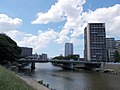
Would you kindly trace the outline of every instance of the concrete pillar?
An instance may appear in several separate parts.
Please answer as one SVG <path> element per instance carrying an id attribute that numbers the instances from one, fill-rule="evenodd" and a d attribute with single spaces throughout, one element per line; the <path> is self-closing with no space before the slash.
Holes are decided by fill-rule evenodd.
<path id="1" fill-rule="evenodd" d="M 106 65 L 106 62 L 102 62 L 101 65 L 101 69 L 104 70 Z"/>
<path id="2" fill-rule="evenodd" d="M 73 68 L 73 63 L 65 63 L 67 64 L 63 64 L 63 68 L 69 69 L 73 69 L 74 67 Z"/>
<path id="3" fill-rule="evenodd" d="M 72 69 L 74 68 L 73 63 L 70 64 L 70 65 L 71 70 Z"/>
<path id="4" fill-rule="evenodd" d="M 35 69 L 35 62 L 32 62 L 31 64 L 31 68 L 32 70 Z"/>

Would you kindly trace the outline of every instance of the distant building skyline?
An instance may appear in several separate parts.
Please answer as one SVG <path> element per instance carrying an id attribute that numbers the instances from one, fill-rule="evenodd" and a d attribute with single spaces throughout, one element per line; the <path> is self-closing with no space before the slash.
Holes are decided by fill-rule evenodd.
<path id="1" fill-rule="evenodd" d="M 37 53 L 39 54 L 43 53 L 47 53 L 49 57 L 53 57 L 62 54 L 64 55 L 64 45 L 66 42 L 70 42 L 74 44 L 74 53 L 79 54 L 82 58 L 84 55 L 83 51 L 84 47 L 84 43 L 83 39 L 84 29 L 86 27 L 87 23 L 91 23 L 102 22 L 106 24 L 106 28 L 107 36 L 110 37 L 115 37 L 116 40 L 120 38 L 119 34 L 120 32 L 120 4 L 120 0 L 46 0 L 0 0 L 0 33 L 4 33 L 10 37 L 15 41 L 16 41 L 17 45 L 23 47 L 32 47 L 33 49 L 33 53 Z"/>
<path id="2" fill-rule="evenodd" d="M 99 32 L 100 29 L 102 27 L 102 29 L 101 30 L 104 30 L 105 29 L 105 23 L 88 23 L 87 27 L 85 27 L 85 29 L 84 29 L 84 58 L 85 58 L 85 60 L 88 60 L 87 54 L 88 52 L 87 52 L 87 47 L 89 50 L 88 51 L 90 50 L 91 51 L 92 50 L 92 48 L 96 48 L 97 46 L 95 44 L 91 44 L 91 41 L 93 43 L 93 41 L 96 41 L 96 42 L 94 42 L 94 43 L 100 44 L 100 43 L 102 39 L 100 40 L 100 38 L 98 38 L 98 36 L 103 36 L 106 37 L 106 32 L 105 31 L 101 31 Z M 114 54 L 116 50 L 118 50 L 120 54 L 120 40 L 115 40 L 115 38 L 105 38 L 105 42 L 107 43 L 105 45 L 106 46 L 106 52 L 107 52 L 106 58 L 107 58 L 107 61 L 113 61 L 114 60 Z M 73 43 L 65 43 L 65 50 L 64 50 L 64 56 L 68 56 L 68 55 L 74 55 L 74 53 L 73 53 L 75 51 L 73 50 Z M 29 47 L 20 47 L 22 50 L 21 56 L 31 56 L 33 53 L 32 53 L 33 49 Z M 46 59 L 47 58 L 47 54 L 42 53 L 42 55 L 40 55 L 40 58 Z M 97 35 L 96 36 L 92 34 L 96 34 L 96 33 L 99 33 L 99 35 L 98 36 Z M 102 57 L 98 58 L 97 60 L 99 60 L 102 59 Z M 89 47 L 89 46 L 92 46 L 92 45 L 96 47 L 93 47 L 91 48 L 91 47 Z M 92 55 L 90 51 L 89 55 Z M 91 45 L 87 44 L 89 42 Z M 95 40 L 95 37 L 97 37 L 96 40 Z M 101 25 L 97 25 L 97 24 L 101 24 Z M 98 41 L 97 41 L 97 38 L 98 38 Z M 92 60 L 92 61 L 95 61 L 95 60 Z M 100 42 L 98 42 L 100 40 Z M 88 47 L 87 45 L 89 45 Z M 95 51 L 94 54 L 95 54 Z M 88 40 L 90 40 L 88 41 Z M 103 25 L 102 25 L 103 24 Z M 104 28 L 104 29 L 103 28 Z M 92 39 L 91 39 L 92 38 Z M 88 48 L 89 47 L 89 48 Z M 89 48 L 90 48 L 90 49 Z M 94 49 L 95 50 L 95 49 Z M 100 54 L 100 53 L 99 53 Z M 93 56 L 94 57 L 94 56 Z"/>
<path id="3" fill-rule="evenodd" d="M 72 55 L 73 55 L 73 43 L 65 43 L 65 56 Z"/>

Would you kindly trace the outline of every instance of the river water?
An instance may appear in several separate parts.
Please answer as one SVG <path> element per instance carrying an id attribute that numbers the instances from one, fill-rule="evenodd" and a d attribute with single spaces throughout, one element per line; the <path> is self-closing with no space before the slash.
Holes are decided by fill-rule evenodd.
<path id="1" fill-rule="evenodd" d="M 49 63 L 36 63 L 36 68 L 34 72 L 30 73 L 31 72 L 27 72 L 23 75 L 25 76 L 33 79 L 38 81 L 43 80 L 43 83 L 48 84 L 49 84 L 49 87 L 57 90 L 120 90 L 120 75 L 109 74 L 107 73 L 102 73 L 90 71 L 82 70 L 76 71 L 68 70 L 64 70 L 58 67 L 55 67 L 53 66 Z"/>

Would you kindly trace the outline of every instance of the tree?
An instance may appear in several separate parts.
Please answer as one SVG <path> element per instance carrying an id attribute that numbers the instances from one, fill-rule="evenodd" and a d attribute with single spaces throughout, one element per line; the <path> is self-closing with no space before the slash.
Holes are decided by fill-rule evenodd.
<path id="1" fill-rule="evenodd" d="M 61 60 L 65 60 L 63 59 L 68 60 L 73 59 L 74 60 L 78 60 L 79 59 L 79 55 L 70 55 L 66 56 L 65 57 L 63 56 L 57 56 L 52 59 L 54 59 Z"/>
<path id="2" fill-rule="evenodd" d="M 79 59 L 79 56 L 77 55 L 69 55 L 65 57 L 65 59 L 70 60 L 70 59 L 77 60 Z"/>
<path id="3" fill-rule="evenodd" d="M 62 60 L 66 58 L 62 56 L 61 56 L 57 56 L 52 59 Z"/>
<path id="4" fill-rule="evenodd" d="M 6 35 L 4 34 L 0 34 L 0 64 L 5 64 L 9 62 L 13 62 L 17 60 L 18 59 L 21 52 L 21 49 L 18 47 L 16 42 Z"/>
<path id="5" fill-rule="evenodd" d="M 119 62 L 120 60 L 120 55 L 118 51 L 116 49 L 114 56 L 115 62 Z"/>

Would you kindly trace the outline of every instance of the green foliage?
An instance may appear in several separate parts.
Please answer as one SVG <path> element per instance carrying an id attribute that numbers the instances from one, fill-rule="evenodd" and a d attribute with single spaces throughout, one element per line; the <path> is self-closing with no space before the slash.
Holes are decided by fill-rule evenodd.
<path id="1" fill-rule="evenodd" d="M 19 56 L 21 52 L 21 49 L 17 46 L 16 42 L 11 39 L 11 38 L 4 34 L 0 34 L 0 64 L 4 64 L 10 61 L 11 62 L 15 61 Z"/>
<path id="2" fill-rule="evenodd" d="M 64 57 L 68 60 L 73 59 L 74 60 L 78 60 L 79 58 L 79 56 L 74 55 L 71 55 Z"/>
<path id="3" fill-rule="evenodd" d="M 10 71 L 6 69 L 1 66 L 0 67 L 0 90 L 34 90 L 31 86 L 27 85 L 26 82 L 21 79 L 17 76 L 16 75 L 15 73 Z"/>
<path id="4" fill-rule="evenodd" d="M 66 58 L 62 56 L 57 56 L 52 59 L 55 59 L 62 60 Z"/>
<path id="5" fill-rule="evenodd" d="M 118 51 L 116 50 L 114 55 L 115 61 L 116 62 L 120 62 L 120 55 Z"/>
<path id="6" fill-rule="evenodd" d="M 63 59 L 68 60 L 73 59 L 74 60 L 78 60 L 79 58 L 79 56 L 77 55 L 70 55 L 65 57 L 63 56 L 57 56 L 52 59 L 65 60 Z"/>

